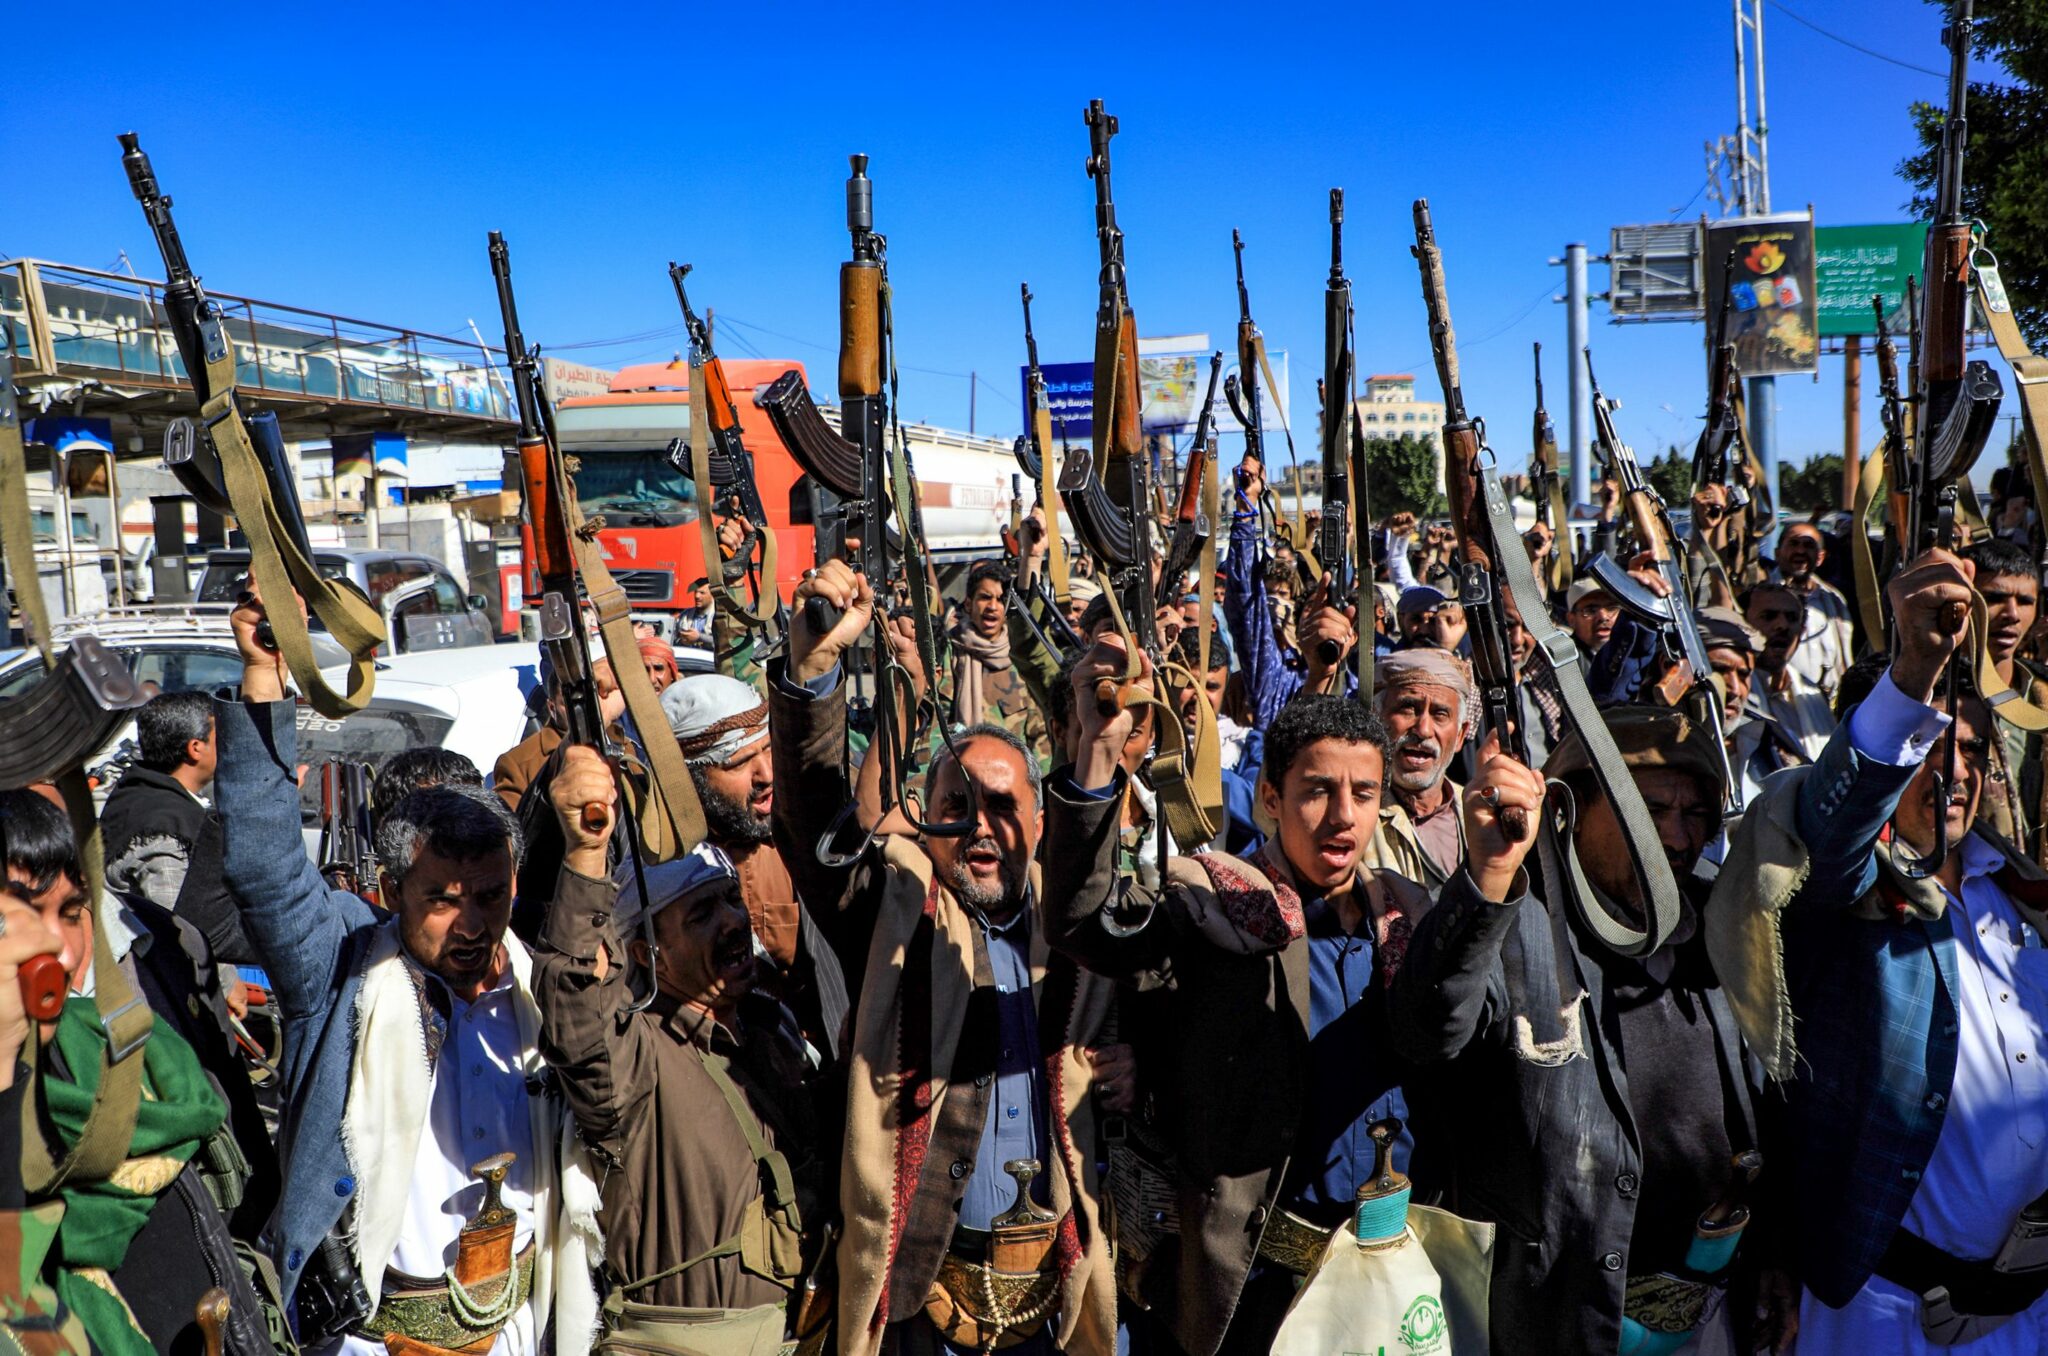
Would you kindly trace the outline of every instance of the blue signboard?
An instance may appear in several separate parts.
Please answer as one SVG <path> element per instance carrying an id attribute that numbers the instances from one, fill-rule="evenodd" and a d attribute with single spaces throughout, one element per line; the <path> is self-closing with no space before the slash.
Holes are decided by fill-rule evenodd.
<path id="1" fill-rule="evenodd" d="M 1088 442 L 1092 437 L 1093 362 L 1043 364 L 1041 368 L 1046 384 L 1053 439 L 1056 445 Z M 1028 410 L 1030 381 L 1028 367 L 1020 367 L 1020 380 L 1024 398 L 1021 405 Z"/>

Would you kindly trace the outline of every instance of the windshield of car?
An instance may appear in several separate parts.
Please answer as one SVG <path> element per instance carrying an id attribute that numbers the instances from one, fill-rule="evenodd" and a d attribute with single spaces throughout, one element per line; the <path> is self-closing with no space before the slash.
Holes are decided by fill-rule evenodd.
<path id="1" fill-rule="evenodd" d="M 187 645 L 153 646 L 140 648 L 112 647 L 126 664 L 138 683 L 154 684 L 154 692 L 212 691 L 240 684 L 243 663 L 229 641 L 225 640 L 214 646 Z M 39 656 L 31 662 L 20 662 L 0 676 L 0 699 L 16 698 L 33 688 L 46 673 Z"/>
<path id="2" fill-rule="evenodd" d="M 342 719 L 328 718 L 305 704 L 298 707 L 296 715 L 300 760 L 312 766 L 334 759 L 367 763 L 375 775 L 392 756 L 411 747 L 440 747 L 455 721 L 443 713 L 400 703 L 375 702 Z M 301 814 L 310 820 L 319 813 L 319 776 L 307 775 L 300 787 Z"/>
<path id="3" fill-rule="evenodd" d="M 682 514 L 684 522 L 694 519 L 695 490 L 693 483 L 669 462 L 665 448 L 621 450 L 583 448 L 575 452 L 579 467 L 574 476 L 580 506 L 588 511 L 610 511 L 627 514 L 636 509 L 651 513 Z"/>
<path id="4" fill-rule="evenodd" d="M 249 564 L 245 558 L 240 560 L 210 561 L 203 572 L 196 592 L 195 601 L 201 603 L 237 603 L 243 579 L 249 574 Z M 327 556 L 315 556 L 315 565 L 323 577 L 334 579 L 346 578 L 348 571 L 346 559 Z M 319 625 L 317 619 L 309 619 L 314 627 Z"/>

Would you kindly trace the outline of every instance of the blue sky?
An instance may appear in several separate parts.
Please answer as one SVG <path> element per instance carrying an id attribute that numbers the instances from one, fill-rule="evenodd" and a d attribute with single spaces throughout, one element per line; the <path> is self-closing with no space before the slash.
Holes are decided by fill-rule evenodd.
<path id="1" fill-rule="evenodd" d="M 216 23 L 187 23 L 163 5 L 28 6 L 10 22 L 0 252 L 105 268 L 124 250 L 146 276 L 160 267 L 118 164 L 117 131 L 141 132 L 200 271 L 216 289 L 450 334 L 496 326 L 484 232 L 508 233 L 529 337 L 601 366 L 666 357 L 680 336 L 569 348 L 677 326 L 666 261 L 694 262 L 692 301 L 718 310 L 724 351 L 799 358 L 829 385 L 847 151 L 871 154 L 878 227 L 890 237 L 905 417 L 966 427 L 970 371 L 981 372 L 980 430 L 1015 432 L 1019 280 L 1030 281 L 1044 358 L 1086 358 L 1095 300 L 1095 248 L 1082 107 L 1100 96 L 1123 125 L 1112 151 L 1135 308 L 1144 334 L 1205 331 L 1226 344 L 1235 318 L 1229 230 L 1242 228 L 1254 305 L 1271 345 L 1293 351 L 1295 427 L 1312 427 L 1327 249 L 1326 190 L 1344 185 L 1362 371 L 1414 371 L 1435 388 L 1411 256 L 1410 200 L 1431 198 L 1465 357 L 1466 393 L 1512 466 L 1526 455 L 1529 341 L 1543 340 L 1562 433 L 1563 272 L 1545 264 L 1570 239 L 1604 250 L 1608 227 L 1708 211 L 1702 143 L 1734 125 L 1731 12 L 1726 0 L 1595 1 L 1570 11 L 1515 2 L 1319 7 L 1272 1 L 1244 6 L 754 6 L 712 18 L 685 6 L 225 6 Z M 1766 12 L 1773 201 L 1781 211 L 1813 203 L 1822 225 L 1898 220 L 1907 194 L 1894 169 L 1911 145 L 1907 103 L 1944 97 L 1941 80 L 1848 50 L 1771 4 Z M 1604 387 L 1623 399 L 1622 432 L 1644 450 L 1693 438 L 1704 388 L 1698 325 L 1612 327 L 1596 305 L 1592 338 Z M 1922 0 L 1786 0 L 1799 16 L 1893 58 L 1940 68 L 1939 11 Z M 1791 463 L 1841 443 L 1840 359 L 1824 359 L 1820 381 L 1780 379 L 1780 454 Z"/>

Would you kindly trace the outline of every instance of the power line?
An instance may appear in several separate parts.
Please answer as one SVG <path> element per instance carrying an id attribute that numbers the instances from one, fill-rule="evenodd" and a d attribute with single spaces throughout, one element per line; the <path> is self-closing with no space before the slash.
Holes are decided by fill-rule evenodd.
<path id="1" fill-rule="evenodd" d="M 1862 45 L 1827 29 L 1797 13 L 1778 0 L 1768 0 L 1772 7 L 1803 26 L 1820 35 L 1866 56 L 1909 70 L 1943 80 L 1947 80 L 1947 73 L 1902 60 Z"/>

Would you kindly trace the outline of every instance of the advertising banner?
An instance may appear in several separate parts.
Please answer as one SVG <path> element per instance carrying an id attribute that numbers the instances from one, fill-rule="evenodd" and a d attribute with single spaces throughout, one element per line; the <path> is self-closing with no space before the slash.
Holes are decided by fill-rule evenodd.
<path id="1" fill-rule="evenodd" d="M 1724 293 L 1732 298 L 1728 334 L 1735 345 L 1736 365 L 1744 377 L 1780 374 L 1810 374 L 1817 368 L 1819 345 L 1813 223 L 1809 214 L 1731 219 L 1708 224 L 1706 235 L 1707 290 L 1705 298 L 1709 326 L 1713 323 Z M 1727 265 L 1732 251 L 1734 270 L 1731 280 Z"/>
<path id="2" fill-rule="evenodd" d="M 1071 444 L 1087 442 L 1092 436 L 1093 363 L 1085 362 L 1043 363 L 1041 369 L 1046 384 L 1054 444 Z M 1028 366 L 1020 366 L 1020 407 L 1028 410 L 1030 381 Z"/>
<path id="3" fill-rule="evenodd" d="M 1881 295 L 1887 317 L 1895 315 L 1903 304 L 1906 279 L 1920 271 L 1928 226 L 1924 223 L 1817 227 L 1815 238 L 1819 333 L 1823 336 L 1874 335 L 1878 332 L 1871 298 Z"/>

